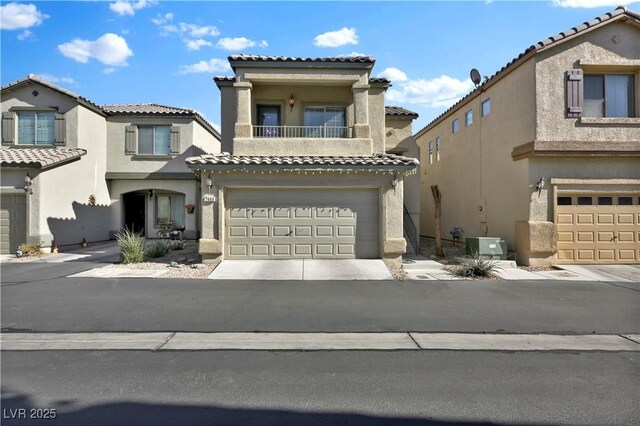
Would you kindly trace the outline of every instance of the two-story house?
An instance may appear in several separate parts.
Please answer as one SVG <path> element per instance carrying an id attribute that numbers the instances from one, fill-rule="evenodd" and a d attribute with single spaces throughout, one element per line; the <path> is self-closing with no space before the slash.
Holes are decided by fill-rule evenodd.
<path id="1" fill-rule="evenodd" d="M 171 220 L 178 226 L 184 226 L 186 237 L 197 238 L 199 226 L 196 214 L 189 214 L 186 203 L 199 208 L 199 183 L 184 163 L 184 158 L 199 153 L 219 151 L 219 133 L 195 111 L 152 104 L 100 106 L 79 95 L 33 75 L 24 78 L 1 88 L 2 144 L 0 151 L 0 184 L 1 200 L 0 225 L 2 253 L 14 252 L 22 242 L 32 242 L 46 247 L 106 240 L 125 227 L 144 232 L 147 237 L 155 237 L 160 223 Z"/>
<path id="2" fill-rule="evenodd" d="M 434 236 L 434 205 L 429 186 L 437 184 L 442 193 L 442 234 L 455 227 L 462 228 L 464 237 L 489 236 L 506 238 L 509 247 L 516 249 L 518 263 L 529 265 L 548 265 L 559 263 L 639 263 L 640 257 L 640 14 L 621 7 L 533 45 L 415 135 L 421 148 L 422 232 L 425 236 Z"/>
<path id="3" fill-rule="evenodd" d="M 396 110 L 397 130 L 387 124 L 384 95 L 390 84 L 389 80 L 370 77 L 375 60 L 370 57 L 328 58 L 301 58 L 243 55 L 228 57 L 235 76 L 214 78 L 221 92 L 222 114 L 222 154 L 189 157 L 186 164 L 201 177 L 203 198 L 201 252 L 205 261 L 228 259 L 353 258 L 379 258 L 398 264 L 407 247 L 403 234 L 403 198 L 405 177 L 415 172 L 418 162 L 415 158 L 387 153 L 386 133 L 390 134 L 391 152 L 405 153 L 412 149 L 403 132 L 408 126 L 410 138 L 412 112 Z"/>

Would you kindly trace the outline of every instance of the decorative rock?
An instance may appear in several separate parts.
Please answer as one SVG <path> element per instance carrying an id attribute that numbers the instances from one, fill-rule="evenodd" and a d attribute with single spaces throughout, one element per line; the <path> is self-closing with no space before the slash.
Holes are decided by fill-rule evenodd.
<path id="1" fill-rule="evenodd" d="M 171 261 L 169 265 L 171 267 L 176 268 L 180 268 L 183 266 L 174 261 Z"/>
<path id="2" fill-rule="evenodd" d="M 187 264 L 192 264 L 196 263 L 196 259 L 194 258 L 188 258 L 187 260 Z"/>
<path id="3" fill-rule="evenodd" d="M 206 267 L 206 265 L 201 263 L 196 263 L 191 265 L 191 268 L 196 269 L 202 269 Z"/>
<path id="4" fill-rule="evenodd" d="M 188 260 L 187 259 L 186 257 L 181 257 L 177 259 L 177 262 L 184 263 Z"/>

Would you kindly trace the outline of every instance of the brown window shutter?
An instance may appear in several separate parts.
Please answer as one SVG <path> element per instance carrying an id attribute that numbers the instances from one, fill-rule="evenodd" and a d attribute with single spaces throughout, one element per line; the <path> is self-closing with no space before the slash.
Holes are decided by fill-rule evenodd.
<path id="1" fill-rule="evenodd" d="M 15 114 L 12 112 L 2 112 L 2 145 L 13 145 L 15 142 Z"/>
<path id="2" fill-rule="evenodd" d="M 125 154 L 130 155 L 136 154 L 137 148 L 137 126 L 126 126 L 125 131 Z"/>
<path id="3" fill-rule="evenodd" d="M 578 69 L 568 70 L 567 73 L 566 87 L 567 93 L 567 118 L 576 118 L 581 117 L 583 108 L 583 71 Z"/>
<path id="4" fill-rule="evenodd" d="M 64 146 L 66 143 L 66 133 L 65 116 L 62 114 L 55 114 L 55 146 Z"/>
<path id="5" fill-rule="evenodd" d="M 170 138 L 170 150 L 171 154 L 179 154 L 180 152 L 180 127 L 178 126 L 173 126 L 171 127 Z"/>

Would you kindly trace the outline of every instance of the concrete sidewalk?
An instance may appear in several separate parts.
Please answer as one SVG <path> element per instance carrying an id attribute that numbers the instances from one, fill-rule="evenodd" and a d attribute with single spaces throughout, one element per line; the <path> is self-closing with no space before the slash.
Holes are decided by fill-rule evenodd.
<path id="1" fill-rule="evenodd" d="M 446 350 L 501 351 L 640 351 L 640 335 L 592 335 L 524 334 L 421 333 L 408 332 L 372 333 L 247 333 L 229 332 L 211 333 L 169 332 L 148 333 L 4 333 L 0 337 L 2 351 L 81 350 L 265 350 L 305 351 L 320 350 Z"/>

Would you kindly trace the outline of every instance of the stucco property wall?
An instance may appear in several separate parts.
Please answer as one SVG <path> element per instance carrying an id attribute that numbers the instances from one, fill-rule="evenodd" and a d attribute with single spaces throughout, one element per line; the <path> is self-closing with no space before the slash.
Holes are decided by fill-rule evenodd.
<path id="1" fill-rule="evenodd" d="M 506 238 L 509 246 L 515 246 L 515 221 L 528 219 L 529 180 L 528 167 L 526 161 L 514 162 L 511 156 L 512 147 L 534 140 L 535 134 L 535 63 L 529 60 L 505 76 L 498 84 L 492 85 L 456 108 L 455 112 L 418 137 L 421 165 L 421 234 L 427 236 L 434 236 L 434 205 L 430 185 L 437 185 L 442 193 L 442 230 L 444 239 L 450 237 L 449 231 L 456 227 L 464 228 L 463 237 L 494 236 Z M 491 111 L 487 116 L 481 117 L 481 102 L 490 99 Z M 465 113 L 473 109 L 473 124 L 465 127 Z M 440 160 L 436 161 L 436 137 L 440 137 Z M 458 133 L 452 134 L 452 122 L 456 118 L 460 125 Z M 433 162 L 429 161 L 429 141 L 433 141 Z"/>
<path id="2" fill-rule="evenodd" d="M 613 23 L 553 47 L 537 55 L 536 71 L 537 125 L 536 139 L 543 141 L 640 141 L 640 89 L 640 30 L 637 26 L 621 23 Z M 635 84 L 636 118 L 627 120 L 624 124 L 619 120 L 611 119 L 565 118 L 566 105 L 565 94 L 565 72 L 574 68 L 581 69 L 586 73 L 621 72 L 635 74 Z"/>

